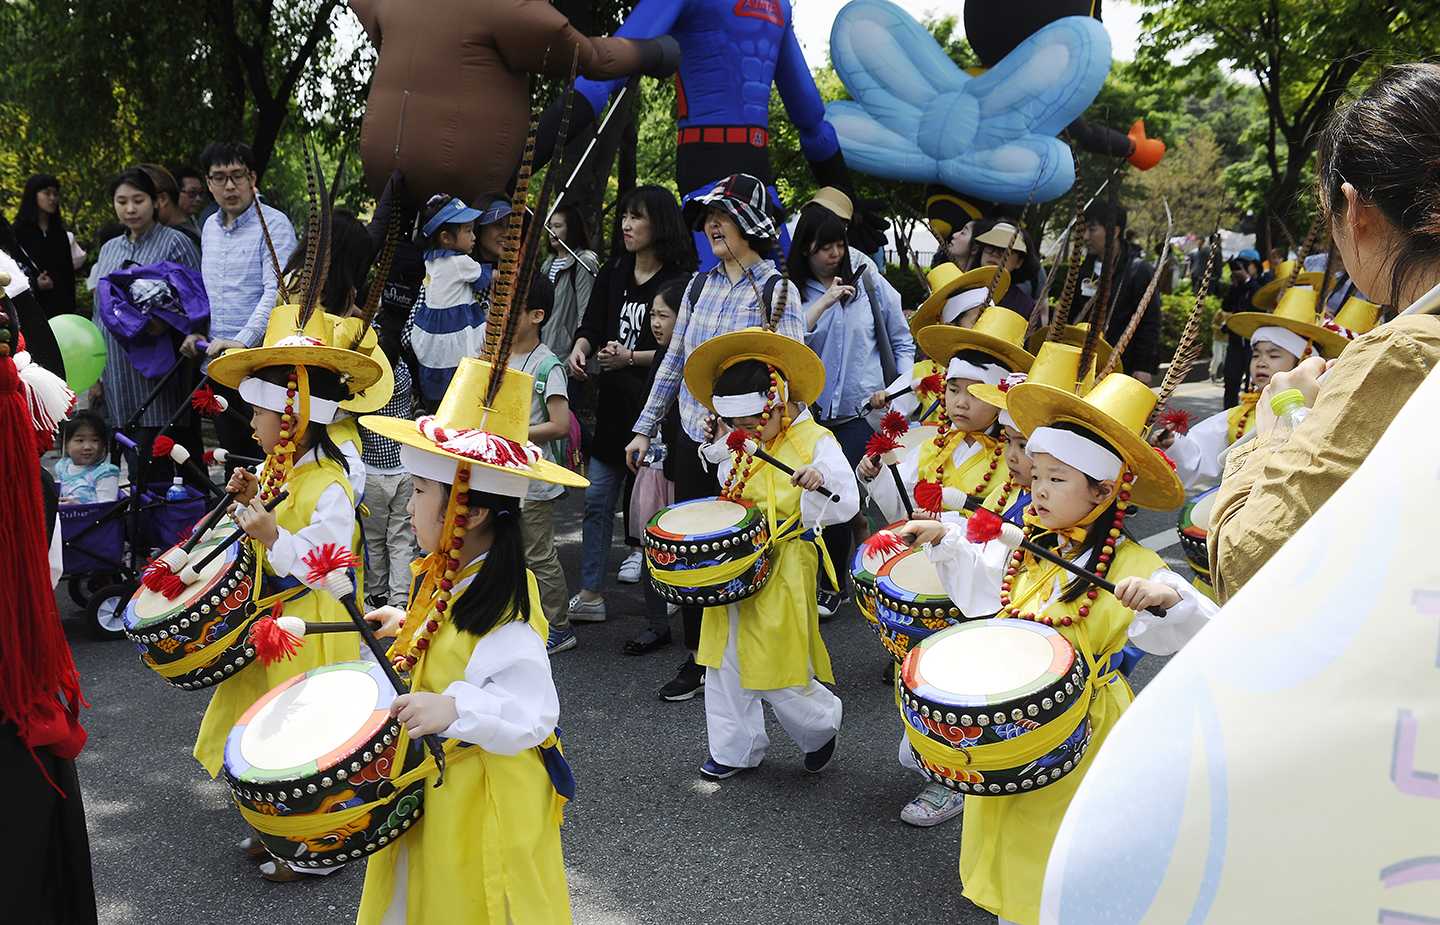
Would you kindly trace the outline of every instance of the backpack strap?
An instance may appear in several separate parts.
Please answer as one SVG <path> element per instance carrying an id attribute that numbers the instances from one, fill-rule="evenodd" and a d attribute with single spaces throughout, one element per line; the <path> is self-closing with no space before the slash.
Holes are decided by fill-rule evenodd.
<path id="1" fill-rule="evenodd" d="M 689 303 L 693 311 L 694 306 L 703 292 L 708 276 L 706 273 L 696 273 L 691 282 L 688 292 Z"/>

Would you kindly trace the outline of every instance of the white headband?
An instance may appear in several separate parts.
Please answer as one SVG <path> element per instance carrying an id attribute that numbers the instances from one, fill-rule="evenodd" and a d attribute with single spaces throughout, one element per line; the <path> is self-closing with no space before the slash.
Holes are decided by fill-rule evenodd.
<path id="1" fill-rule="evenodd" d="M 284 413 L 286 409 L 287 389 L 283 386 L 253 377 L 247 377 L 241 380 L 238 390 L 242 398 L 250 404 L 279 413 Z M 312 394 L 309 401 L 309 418 L 310 422 L 328 425 L 336 422 L 339 412 L 339 402 L 317 398 Z"/>
<path id="2" fill-rule="evenodd" d="M 952 358 L 949 362 L 946 373 L 946 380 L 959 378 L 972 380 L 998 387 L 1008 373 L 1004 368 L 996 364 L 977 365 L 968 361 Z"/>
<path id="3" fill-rule="evenodd" d="M 400 444 L 401 465 L 412 474 L 438 482 L 453 485 L 456 480 L 460 462 L 450 457 L 405 444 Z M 525 476 L 502 471 L 483 465 L 475 464 L 470 467 L 469 489 L 509 497 L 524 498 L 528 491 L 531 480 Z"/>
<path id="4" fill-rule="evenodd" d="M 963 290 L 963 291 L 949 298 L 941 310 L 940 317 L 941 323 L 950 324 L 964 312 L 984 304 L 989 290 L 985 288 Z"/>
<path id="5" fill-rule="evenodd" d="M 1007 409 L 1001 409 L 998 418 L 1000 425 L 1019 430 L 1013 419 Z"/>
<path id="6" fill-rule="evenodd" d="M 712 395 L 712 403 L 716 414 L 721 418 L 730 419 L 744 417 L 759 416 L 773 404 L 782 404 L 788 400 L 788 392 L 783 375 L 777 373 L 774 378 L 777 385 L 777 398 L 772 402 L 768 392 L 764 391 L 734 395 Z"/>
<path id="7" fill-rule="evenodd" d="M 1074 432 L 1050 427 L 1039 427 L 1031 434 L 1025 452 L 1032 458 L 1039 453 L 1047 453 L 1064 463 L 1099 481 L 1114 480 L 1120 476 L 1123 464 L 1120 458 L 1091 440 Z"/>
<path id="8" fill-rule="evenodd" d="M 1308 340 L 1301 335 L 1282 327 L 1274 326 L 1265 326 L 1257 329 L 1250 338 L 1251 345 L 1266 342 L 1270 342 L 1289 353 L 1298 360 L 1305 354 Z"/>

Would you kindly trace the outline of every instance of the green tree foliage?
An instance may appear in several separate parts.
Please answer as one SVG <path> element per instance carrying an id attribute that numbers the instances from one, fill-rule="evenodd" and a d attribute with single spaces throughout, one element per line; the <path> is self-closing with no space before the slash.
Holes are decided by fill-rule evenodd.
<path id="1" fill-rule="evenodd" d="M 1247 135 L 1257 143 L 1255 162 L 1228 175 L 1245 195 L 1247 207 L 1274 214 L 1300 237 L 1314 209 L 1302 195 L 1318 132 L 1350 87 L 1371 77 L 1383 64 L 1429 56 L 1440 43 L 1433 3 L 1428 0 L 1217 0 L 1141 0 L 1149 11 L 1141 16 L 1145 34 L 1137 53 L 1136 65 L 1146 78 L 1159 78 L 1175 69 L 1170 60 L 1180 58 L 1179 72 L 1192 79 L 1216 86 L 1227 72 L 1243 71 L 1256 80 L 1263 113 L 1261 130 Z M 1262 165 L 1269 189 L 1256 182 Z"/>

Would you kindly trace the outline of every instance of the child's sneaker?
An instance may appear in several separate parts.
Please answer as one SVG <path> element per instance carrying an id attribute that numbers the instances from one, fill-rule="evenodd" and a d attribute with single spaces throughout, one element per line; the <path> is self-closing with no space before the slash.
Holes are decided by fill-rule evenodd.
<path id="1" fill-rule="evenodd" d="M 699 773 L 708 779 L 717 781 L 727 779 L 734 776 L 742 771 L 750 769 L 724 765 L 717 762 L 712 758 L 705 761 L 699 769 Z"/>
<path id="2" fill-rule="evenodd" d="M 551 655 L 577 647 L 578 641 L 573 629 L 567 627 L 563 629 L 551 629 L 546 644 L 547 654 Z"/>
<path id="3" fill-rule="evenodd" d="M 900 820 L 911 825 L 922 827 L 934 826 L 960 814 L 963 810 L 964 795 L 949 790 L 940 784 L 931 782 L 918 795 L 900 811 Z"/>
<path id="4" fill-rule="evenodd" d="M 619 570 L 618 579 L 621 583 L 639 583 L 642 574 L 643 556 L 641 552 L 637 551 L 630 554 L 623 562 Z"/>
<path id="5" fill-rule="evenodd" d="M 705 680 L 705 669 L 697 664 L 691 655 L 679 668 L 677 676 L 661 688 L 659 692 L 660 699 L 671 702 L 688 700 L 703 691 Z"/>
<path id="6" fill-rule="evenodd" d="M 833 762 L 837 750 L 838 740 L 838 733 L 816 751 L 806 753 L 804 760 L 804 768 L 808 773 L 817 774 L 827 769 Z"/>
<path id="7" fill-rule="evenodd" d="M 570 600 L 568 606 L 568 616 L 571 622 L 603 622 L 607 619 L 606 608 L 603 598 L 588 602 L 582 601 L 580 595 L 576 594 Z"/>

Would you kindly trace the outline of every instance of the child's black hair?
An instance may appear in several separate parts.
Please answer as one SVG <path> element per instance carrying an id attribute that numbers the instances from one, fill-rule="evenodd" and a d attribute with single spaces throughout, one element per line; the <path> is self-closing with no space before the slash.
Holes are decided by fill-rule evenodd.
<path id="1" fill-rule="evenodd" d="M 1108 532 L 1112 529 L 1119 499 L 1119 490 L 1105 511 L 1090 524 L 1084 540 L 1066 557 L 1078 562 L 1092 551 L 1098 553 L 1110 538 Z M 1087 428 L 1070 422 L 1058 422 L 1047 425 L 1055 429 L 1071 432 L 1091 441 L 1123 460 L 1122 454 L 1106 440 Z M 1066 603 L 1074 602 L 1093 586 L 1090 582 L 1075 577 L 1066 587 L 1059 601 Z M 1099 489 L 1103 482 L 1083 473 L 1091 489 Z M 1052 535 L 1042 538 L 1042 546 L 1058 545 L 1058 538 Z M 1122 526 L 1122 536 L 1135 541 L 1128 529 Z M 1086 566 L 1093 571 L 1093 566 Z"/>
<path id="2" fill-rule="evenodd" d="M 678 314 L 681 302 L 691 281 L 691 277 L 680 277 L 669 281 L 660 287 L 655 296 L 663 301 L 672 313 Z"/>
<path id="3" fill-rule="evenodd" d="M 83 409 L 75 412 L 70 419 L 62 422 L 60 432 L 60 447 L 63 454 L 64 447 L 75 433 L 84 428 L 88 428 L 94 431 L 102 442 L 101 457 L 108 451 L 110 444 L 110 431 L 102 415 L 92 409 Z"/>
<path id="4" fill-rule="evenodd" d="M 767 392 L 770 388 L 770 369 L 764 362 L 754 359 L 746 359 L 738 362 L 728 368 L 717 377 L 712 394 L 719 396 L 743 395 L 758 392 Z"/>
<path id="5" fill-rule="evenodd" d="M 546 315 L 539 325 L 542 329 L 551 316 L 554 304 L 554 286 L 550 279 L 543 273 L 537 272 L 532 275 L 524 307 L 526 311 L 542 310 Z"/>
<path id="6" fill-rule="evenodd" d="M 480 638 L 502 624 L 517 619 L 528 623 L 531 615 L 529 588 L 523 536 L 521 527 L 519 499 L 471 489 L 468 493 L 468 509 L 486 508 L 491 511 L 492 542 L 485 563 L 465 593 L 459 597 L 450 611 L 458 629 Z M 452 486 L 440 483 L 448 494 Z"/>
<path id="7" fill-rule="evenodd" d="M 445 223 L 441 225 L 428 235 L 423 235 L 423 228 L 444 208 L 456 198 L 447 194 L 437 194 L 431 198 L 421 210 L 419 220 L 419 225 L 422 232 L 422 243 L 428 249 L 436 249 L 441 247 L 439 237 L 441 233 L 448 231 L 453 235 L 457 234 L 460 223 Z"/>
<path id="8" fill-rule="evenodd" d="M 342 383 L 337 373 L 321 367 L 307 366 L 311 396 L 331 401 L 342 401 L 351 397 L 348 390 Z M 311 421 L 306 429 L 310 444 L 321 455 L 336 461 L 347 474 L 351 471 L 344 455 L 329 434 L 327 426 Z M 282 386 L 287 386 L 293 366 L 267 366 L 256 370 L 250 374 L 260 380 Z M 297 442 L 306 438 L 301 436 Z"/>

